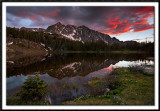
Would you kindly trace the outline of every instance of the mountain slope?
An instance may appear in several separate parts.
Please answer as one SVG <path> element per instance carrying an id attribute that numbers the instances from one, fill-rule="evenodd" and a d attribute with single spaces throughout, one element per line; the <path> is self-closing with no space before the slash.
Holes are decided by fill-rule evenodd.
<path id="1" fill-rule="evenodd" d="M 45 55 L 48 54 L 48 50 L 46 50 L 44 46 L 42 45 L 44 44 L 39 44 L 25 39 L 15 38 L 13 38 L 7 37 L 6 50 L 7 54 L 6 58 L 7 56 L 7 68 L 11 68 L 16 67 L 26 66 L 28 65 L 36 62 L 39 61 L 44 58 Z"/>

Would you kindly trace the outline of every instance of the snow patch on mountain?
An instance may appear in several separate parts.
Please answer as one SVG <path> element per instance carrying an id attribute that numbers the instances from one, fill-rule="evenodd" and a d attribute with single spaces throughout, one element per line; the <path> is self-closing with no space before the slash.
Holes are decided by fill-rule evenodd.
<path id="1" fill-rule="evenodd" d="M 77 65 L 81 65 L 81 63 L 79 62 L 74 62 L 72 63 L 67 65 L 62 68 L 62 70 L 65 69 L 70 68 L 68 69 L 73 69 L 74 71 L 75 67 L 73 66 Z"/>

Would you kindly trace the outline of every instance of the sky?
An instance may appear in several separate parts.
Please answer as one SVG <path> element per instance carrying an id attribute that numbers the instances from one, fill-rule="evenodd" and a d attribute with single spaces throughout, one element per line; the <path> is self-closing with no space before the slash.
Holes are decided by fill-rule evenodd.
<path id="1" fill-rule="evenodd" d="M 67 24 L 79 26 L 84 25 L 92 29 L 111 36 L 111 37 L 115 37 L 120 40 L 123 41 L 132 40 L 140 42 L 147 41 L 154 41 L 154 7 L 152 6 L 131 6 L 127 7 L 121 6 L 122 7 L 112 6 L 99 6 L 95 7 L 89 6 L 62 6 L 45 6 L 41 7 L 35 6 L 22 6 L 24 7 L 18 6 L 7 6 L 7 26 L 10 27 L 14 27 L 21 28 L 19 27 L 36 28 L 45 28 L 45 29 L 49 26 L 58 23 L 56 22 L 61 22 L 62 24 L 69 25 Z"/>

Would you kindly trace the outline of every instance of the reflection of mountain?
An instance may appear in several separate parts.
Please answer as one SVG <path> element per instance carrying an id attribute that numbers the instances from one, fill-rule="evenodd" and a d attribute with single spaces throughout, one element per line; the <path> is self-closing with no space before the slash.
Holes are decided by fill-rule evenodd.
<path id="1" fill-rule="evenodd" d="M 87 61 L 83 60 L 80 62 L 73 62 L 69 64 L 65 65 L 63 65 L 57 69 L 53 69 L 52 71 L 47 71 L 47 72 L 50 76 L 55 77 L 60 79 L 66 77 L 66 76 L 68 77 L 72 77 L 77 75 L 82 76 L 84 76 L 92 72 L 96 71 L 105 67 L 107 67 L 111 64 L 113 64 L 117 63 L 117 61 L 107 60 L 107 59 L 103 61 Z"/>
<path id="2" fill-rule="evenodd" d="M 49 58 L 48 58 L 44 61 L 40 61 L 33 64 L 27 66 L 14 69 L 8 69 L 7 72 L 7 76 L 18 75 L 22 74 L 25 75 L 32 74 L 35 72 L 40 72 L 40 74 L 48 73 L 51 76 L 56 78 L 61 79 L 65 77 L 72 77 L 77 75 L 84 76 L 90 73 L 109 66 L 112 64 L 115 64 L 120 61 L 124 60 L 128 61 L 143 60 L 147 57 L 147 55 L 139 54 L 67 54 L 63 55 L 55 55 Z"/>

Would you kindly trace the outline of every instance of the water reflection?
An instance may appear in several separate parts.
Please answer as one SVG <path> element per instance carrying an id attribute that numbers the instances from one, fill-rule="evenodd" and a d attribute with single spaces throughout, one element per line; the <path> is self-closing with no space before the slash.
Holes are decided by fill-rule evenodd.
<path id="1" fill-rule="evenodd" d="M 141 61 L 145 61 L 147 57 L 151 56 L 150 55 L 140 54 L 66 54 L 64 55 L 52 55 L 54 56 L 47 58 L 46 56 L 46 60 L 42 61 L 39 61 L 30 65 L 22 67 L 8 68 L 7 71 L 7 77 L 23 74 L 24 75 L 31 75 L 36 72 L 39 72 L 40 74 L 45 73 L 49 74 L 51 76 L 56 78 L 61 79 L 67 76 L 68 77 L 72 77 L 77 75 L 82 76 L 84 76 L 90 73 L 106 67 L 109 67 L 110 65 L 114 65 L 120 61 L 121 61 L 121 65 L 123 60 L 123 64 L 128 64 L 124 62 L 127 61 L 135 61 L 139 62 Z"/>
<path id="2" fill-rule="evenodd" d="M 20 88 L 23 84 L 28 75 L 34 76 L 34 74 L 38 72 L 41 79 L 45 80 L 49 85 L 48 91 L 48 95 L 46 99 L 52 104 L 60 104 L 65 101 L 72 100 L 82 95 L 91 94 L 93 90 L 89 88 L 84 86 L 84 84 L 88 82 L 92 77 L 96 77 L 105 78 L 110 74 L 110 72 L 113 68 L 120 67 L 126 67 L 130 65 L 139 64 L 153 64 L 153 61 L 145 59 L 151 56 L 150 55 L 142 54 L 108 54 L 66 54 L 64 55 L 55 55 L 48 57 L 46 57 L 44 61 L 40 61 L 30 65 L 23 67 L 9 69 L 8 67 L 7 72 L 7 97 L 8 97 L 14 94 L 18 91 L 20 90 Z"/>

